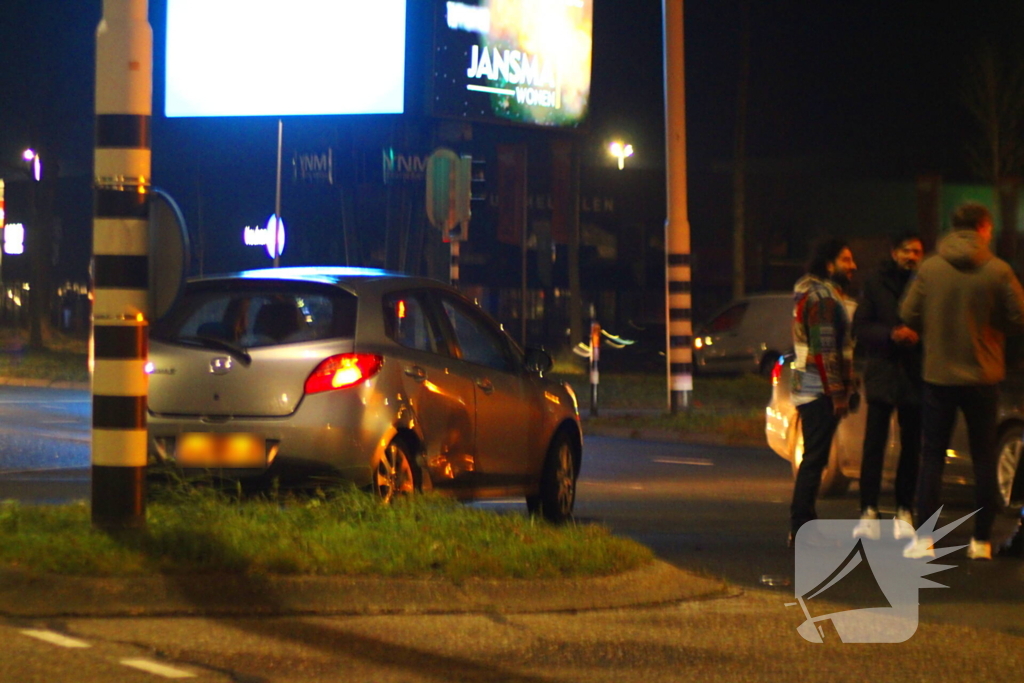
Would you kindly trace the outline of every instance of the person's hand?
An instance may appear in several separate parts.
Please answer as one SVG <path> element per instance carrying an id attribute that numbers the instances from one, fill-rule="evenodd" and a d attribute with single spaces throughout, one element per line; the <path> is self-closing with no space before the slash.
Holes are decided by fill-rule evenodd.
<path id="1" fill-rule="evenodd" d="M 919 341 L 919 336 L 917 332 L 905 325 L 901 325 L 892 329 L 891 338 L 895 343 L 908 346 L 917 344 Z"/>
<path id="2" fill-rule="evenodd" d="M 845 395 L 833 395 L 832 400 L 835 416 L 840 419 L 846 416 L 849 412 L 848 396 L 844 394 Z"/>

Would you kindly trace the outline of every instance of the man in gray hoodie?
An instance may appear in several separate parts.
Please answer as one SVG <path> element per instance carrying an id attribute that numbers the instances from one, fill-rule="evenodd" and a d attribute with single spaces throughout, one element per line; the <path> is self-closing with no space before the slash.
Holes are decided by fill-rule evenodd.
<path id="1" fill-rule="evenodd" d="M 995 439 L 999 383 L 1005 378 L 1005 336 L 1024 333 L 1024 291 L 1009 265 L 988 250 L 993 230 L 991 213 L 979 203 L 966 203 L 955 210 L 952 217 L 952 232 L 940 242 L 937 253 L 924 261 L 910 286 L 899 312 L 904 322 L 921 336 L 924 353 L 922 419 L 923 443 L 917 493 L 917 525 L 923 524 L 939 510 L 943 467 L 958 409 L 964 412 L 974 473 L 976 506 L 975 532 L 967 551 L 971 559 L 991 559 L 990 533 L 1002 501 L 998 490 Z M 904 552 L 909 557 L 934 557 L 933 537 L 920 535 Z"/>

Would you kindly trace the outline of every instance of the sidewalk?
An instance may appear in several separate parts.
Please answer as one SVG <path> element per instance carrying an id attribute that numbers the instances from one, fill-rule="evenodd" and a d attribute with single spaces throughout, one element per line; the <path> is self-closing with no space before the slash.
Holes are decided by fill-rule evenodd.
<path id="1" fill-rule="evenodd" d="M 737 592 L 718 580 L 686 572 L 658 560 L 653 565 L 614 576 L 581 579 L 509 580 L 468 579 L 458 583 L 443 579 L 370 576 L 314 577 L 304 576 L 238 576 L 168 575 L 122 578 L 95 578 L 52 575 L 33 575 L 16 570 L 0 569 L 0 615 L 11 617 L 54 617 L 175 616 L 328 615 L 517 614 L 573 612 L 677 603 L 725 596 Z"/>

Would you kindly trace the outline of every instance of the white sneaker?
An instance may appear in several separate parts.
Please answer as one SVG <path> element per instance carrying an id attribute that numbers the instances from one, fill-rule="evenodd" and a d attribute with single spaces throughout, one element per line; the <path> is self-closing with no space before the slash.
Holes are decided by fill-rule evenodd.
<path id="1" fill-rule="evenodd" d="M 852 534 L 854 538 L 867 538 L 871 540 L 877 540 L 880 536 L 880 525 L 878 512 L 876 508 L 868 507 L 862 512 L 859 523 L 854 529 Z"/>
<path id="2" fill-rule="evenodd" d="M 992 560 L 991 545 L 990 541 L 978 541 L 972 537 L 967 550 L 967 558 L 974 560 Z"/>
<path id="3" fill-rule="evenodd" d="M 914 524 L 914 520 L 911 511 L 905 508 L 898 507 L 894 519 L 894 526 L 893 533 L 896 540 L 905 539 L 910 539 L 915 537 Z M 908 526 L 906 527 L 899 522 L 903 522 Z"/>
<path id="4" fill-rule="evenodd" d="M 906 546 L 903 552 L 903 557 L 911 559 L 917 559 L 929 557 L 935 557 L 935 553 L 933 545 L 934 541 L 932 537 L 928 536 L 918 537 L 912 542 Z"/>

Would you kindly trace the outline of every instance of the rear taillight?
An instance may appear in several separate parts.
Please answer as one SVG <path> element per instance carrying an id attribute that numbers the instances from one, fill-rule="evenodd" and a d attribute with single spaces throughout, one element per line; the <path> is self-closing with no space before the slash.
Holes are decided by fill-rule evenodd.
<path id="1" fill-rule="evenodd" d="M 374 376 L 380 369 L 384 359 L 380 355 L 368 354 L 347 353 L 329 357 L 322 361 L 306 380 L 305 387 L 305 394 L 311 394 L 356 386 Z"/>
<path id="2" fill-rule="evenodd" d="M 772 385 L 773 387 L 778 385 L 781 375 L 783 365 L 784 361 L 784 357 L 780 356 L 777 360 L 772 369 L 771 376 Z"/>

